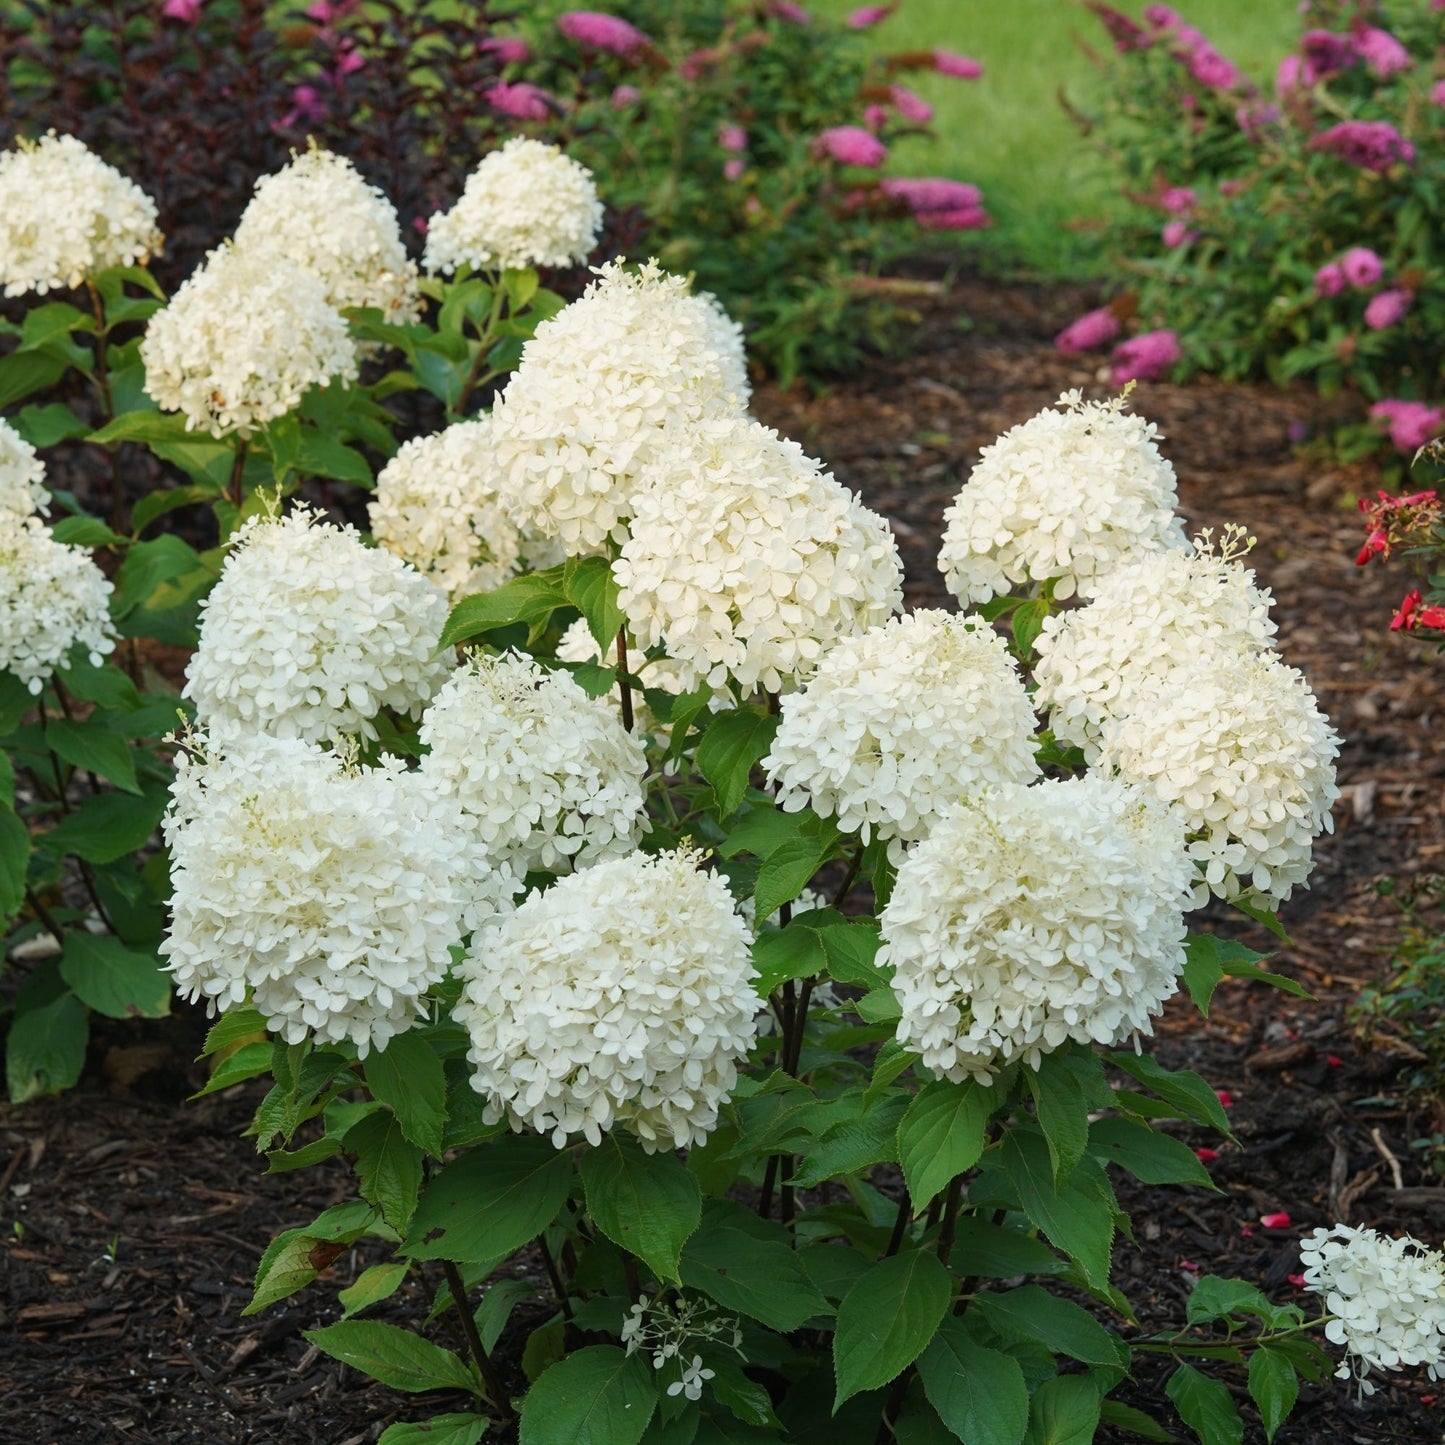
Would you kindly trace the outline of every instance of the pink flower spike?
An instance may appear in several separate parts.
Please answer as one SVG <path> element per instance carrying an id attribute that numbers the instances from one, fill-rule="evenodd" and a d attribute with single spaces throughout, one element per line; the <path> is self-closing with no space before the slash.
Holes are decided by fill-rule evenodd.
<path id="1" fill-rule="evenodd" d="M 1260 1223 L 1265 1229 L 1286 1229 L 1290 1227 L 1292 1222 L 1290 1214 L 1284 1211 L 1279 1211 L 1261 1216 Z"/>
<path id="2" fill-rule="evenodd" d="M 1445 107 L 1445 80 L 1435 81 L 1430 92 L 1430 102 L 1438 107 Z"/>
<path id="3" fill-rule="evenodd" d="M 933 52 L 933 65 L 936 72 L 949 77 L 972 80 L 982 77 L 984 69 L 981 63 L 974 59 L 956 52 L 936 48 Z"/>
<path id="4" fill-rule="evenodd" d="M 641 92 L 636 87 L 624 84 L 616 87 L 611 94 L 610 103 L 613 109 L 624 109 L 635 103 L 641 99 Z"/>
<path id="5" fill-rule="evenodd" d="M 427 218 L 419 216 L 413 218 L 412 224 L 414 229 L 421 235 L 424 236 L 429 232 L 429 223 Z"/>
<path id="6" fill-rule="evenodd" d="M 1348 120 L 1340 123 L 1314 136 L 1308 144 L 1308 149 L 1332 154 L 1347 163 L 1378 173 L 1386 171 L 1396 164 L 1412 165 L 1416 157 L 1416 147 L 1392 125 L 1383 121 Z"/>
<path id="7" fill-rule="evenodd" d="M 864 109 L 863 118 L 864 126 L 871 132 L 879 132 L 886 127 L 891 117 L 888 107 L 875 103 L 867 105 Z"/>
<path id="8" fill-rule="evenodd" d="M 494 55 L 500 65 L 523 64 L 530 58 L 531 52 L 526 42 L 519 37 L 507 36 L 488 37 L 479 47 L 483 52 Z"/>
<path id="9" fill-rule="evenodd" d="M 1234 1097 L 1230 1091 L 1226 1089 L 1218 1089 L 1216 1095 L 1221 1107 L 1227 1110 L 1233 1107 L 1235 1101 Z"/>
<path id="10" fill-rule="evenodd" d="M 898 6 L 893 4 L 863 6 L 850 13 L 846 20 L 847 27 L 854 29 L 865 29 L 873 27 L 889 17 Z"/>
<path id="11" fill-rule="evenodd" d="M 1320 267 L 1316 272 L 1314 279 L 1314 290 L 1317 297 L 1327 298 L 1338 295 L 1346 288 L 1346 279 L 1340 263 L 1332 262 Z"/>
<path id="12" fill-rule="evenodd" d="M 559 31 L 584 49 L 611 54 L 630 60 L 653 48 L 653 42 L 649 36 L 622 18 L 601 12 L 584 10 L 566 12 L 558 17 L 556 23 Z"/>
<path id="13" fill-rule="evenodd" d="M 203 0 L 164 0 L 160 12 L 162 17 L 179 21 L 185 24 L 196 24 L 200 16 Z"/>
<path id="14" fill-rule="evenodd" d="M 1175 30 L 1183 26 L 1183 20 L 1179 13 L 1167 5 L 1154 3 L 1145 5 L 1143 12 L 1144 19 L 1152 27 L 1158 30 Z"/>
<path id="15" fill-rule="evenodd" d="M 339 78 L 355 72 L 363 67 L 365 63 L 365 57 L 353 44 L 345 43 L 337 51 L 334 69 L 334 74 Z"/>
<path id="16" fill-rule="evenodd" d="M 1345 280 L 1356 289 L 1368 289 L 1378 285 L 1383 276 L 1384 268 L 1380 257 L 1368 247 L 1353 247 L 1340 258 L 1339 266 Z"/>
<path id="17" fill-rule="evenodd" d="M 827 128 L 815 138 L 814 146 L 818 153 L 840 164 L 869 168 L 879 168 L 887 158 L 887 147 L 876 137 L 861 127 L 844 125 Z"/>
<path id="18" fill-rule="evenodd" d="M 1177 336 L 1172 330 L 1163 329 L 1138 335 L 1120 344 L 1111 354 L 1111 384 L 1118 387 L 1132 380 L 1159 380 L 1183 356 Z"/>
<path id="19" fill-rule="evenodd" d="M 1117 336 L 1120 330 L 1120 320 L 1110 308 L 1104 307 L 1089 312 L 1078 318 L 1055 337 L 1054 346 L 1060 353 L 1071 354 L 1096 349 L 1108 344 Z"/>
<path id="20" fill-rule="evenodd" d="M 934 113 L 933 107 L 919 95 L 906 87 L 894 84 L 890 89 L 890 98 L 893 106 L 904 119 L 916 125 L 926 125 L 932 120 Z"/>
<path id="21" fill-rule="evenodd" d="M 1412 292 L 1402 289 L 1394 289 L 1381 292 L 1372 298 L 1365 308 L 1364 319 L 1366 326 L 1373 330 L 1385 330 L 1399 323 L 1410 310 L 1414 298 Z"/>
<path id="22" fill-rule="evenodd" d="M 1353 36 L 1354 48 L 1370 70 L 1377 78 L 1386 79 L 1411 68 L 1413 62 L 1407 49 L 1398 39 L 1388 32 L 1377 27 L 1365 26 Z"/>
<path id="23" fill-rule="evenodd" d="M 1402 453 L 1412 454 L 1438 434 L 1445 421 L 1445 410 L 1421 402 L 1399 399 L 1386 399 L 1374 404 L 1370 410 L 1371 419 L 1378 424 L 1383 424 L 1394 447 Z"/>
<path id="24" fill-rule="evenodd" d="M 1197 1158 L 1204 1163 L 1211 1163 L 1217 1161 L 1220 1157 L 1218 1151 L 1207 1147 L 1201 1147 L 1194 1151 Z"/>
<path id="25" fill-rule="evenodd" d="M 521 81 L 513 83 L 498 81 L 483 91 L 483 98 L 495 109 L 515 119 L 533 121 L 546 120 L 551 113 L 552 99 L 547 92 L 529 82 Z"/>
<path id="26" fill-rule="evenodd" d="M 1197 205 L 1197 194 L 1192 188 L 1174 186 L 1166 188 L 1159 196 L 1158 201 L 1160 208 L 1170 215 L 1186 216 Z"/>
<path id="27" fill-rule="evenodd" d="M 806 26 L 811 24 L 811 16 L 809 12 L 791 0 L 775 0 L 770 8 L 773 15 L 799 26 Z"/>
<path id="28" fill-rule="evenodd" d="M 917 212 L 914 218 L 919 226 L 925 229 L 940 231 L 962 231 L 986 229 L 992 226 L 991 216 L 982 207 L 965 206 L 952 209 Z"/>
<path id="29" fill-rule="evenodd" d="M 1240 73 L 1235 65 L 1207 44 L 1196 49 L 1188 56 L 1187 67 L 1195 80 L 1213 90 L 1224 91 L 1235 89 L 1240 80 Z"/>
<path id="30" fill-rule="evenodd" d="M 1197 238 L 1198 232 L 1191 230 L 1185 220 L 1176 218 L 1166 223 L 1161 232 L 1161 240 L 1168 249 L 1176 249 L 1185 245 Z"/>
<path id="31" fill-rule="evenodd" d="M 725 178 L 730 181 L 737 181 L 745 173 L 746 163 L 742 157 L 733 157 L 724 162 L 723 173 Z"/>
<path id="32" fill-rule="evenodd" d="M 735 124 L 724 124 L 718 128 L 717 137 L 719 146 L 725 150 L 741 153 L 747 149 L 747 132 L 742 126 Z"/>

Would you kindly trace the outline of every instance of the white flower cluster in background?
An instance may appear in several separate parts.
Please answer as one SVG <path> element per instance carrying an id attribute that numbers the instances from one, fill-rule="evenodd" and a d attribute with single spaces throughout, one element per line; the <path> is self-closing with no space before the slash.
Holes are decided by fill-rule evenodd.
<path id="1" fill-rule="evenodd" d="M 901 566 L 891 529 L 794 443 L 747 417 L 705 419 L 673 435 L 645 473 L 628 537 L 613 568 L 620 603 L 640 647 L 662 644 L 680 671 L 684 689 L 735 682 L 747 693 L 759 687 L 776 692 L 810 674 L 829 646 L 883 622 L 902 605 Z"/>
<path id="2" fill-rule="evenodd" d="M 38 512 L 48 515 L 50 494 L 45 485 L 45 467 L 35 450 L 10 424 L 0 418 L 0 512 L 26 518 Z"/>
<path id="3" fill-rule="evenodd" d="M 527 656 L 475 654 L 445 682 L 425 714 L 419 736 L 429 750 L 420 767 L 438 791 L 453 799 L 461 810 L 468 843 L 480 864 L 513 869 L 518 879 L 530 869 L 557 870 L 631 852 L 645 827 L 643 780 L 647 762 L 641 741 L 624 730 L 614 710 L 596 706 L 569 674 L 547 670 Z"/>
<path id="4" fill-rule="evenodd" d="M 368 507 L 373 534 L 380 545 L 415 567 L 454 602 L 465 596 L 496 589 L 524 568 L 524 541 L 501 492 L 502 480 L 493 454 L 491 418 L 485 416 L 453 425 L 436 434 L 405 442 L 378 475 L 375 495 Z"/>
<path id="5" fill-rule="evenodd" d="M 357 351 L 344 320 L 328 301 L 324 283 L 279 255 L 224 246 L 211 252 L 202 266 L 178 289 L 168 305 L 151 317 L 140 349 L 146 372 L 146 390 L 162 410 L 182 412 L 188 428 L 220 437 L 235 433 L 245 436 L 296 409 L 309 387 L 357 377 Z"/>
<path id="6" fill-rule="evenodd" d="M 255 735 L 234 741 L 210 761 L 179 760 L 174 805 L 164 825 L 174 888 L 171 931 L 161 947 L 180 994 L 227 1008 L 250 1000 L 287 1043 L 352 1041 L 362 1056 L 413 1025 L 423 1011 L 422 995 L 445 975 L 460 934 L 461 897 L 450 879 L 455 836 L 446 812 L 420 775 L 387 758 L 372 770 L 348 766 L 345 757 L 304 741 Z"/>
<path id="7" fill-rule="evenodd" d="M 77 137 L 50 132 L 34 143 L 21 139 L 16 149 L 0 154 L 0 280 L 7 296 L 75 287 L 107 268 L 143 263 L 162 247 L 155 204 L 139 187 L 88 149 Z"/>
<path id="8" fill-rule="evenodd" d="M 1002 637 L 980 619 L 924 609 L 841 641 L 825 654 L 804 691 L 783 698 L 781 724 L 764 766 L 778 789 L 777 804 L 788 812 L 808 805 L 869 842 L 873 834 L 895 841 L 890 850 L 895 862 L 902 859 L 902 843 L 924 838 L 950 804 L 988 784 L 1031 782 L 1040 773 L 1035 758 L 1035 716 L 1026 690 Z"/>
<path id="9" fill-rule="evenodd" d="M 0 508 L 0 671 L 9 671 L 37 695 L 57 668 L 63 667 L 73 646 L 80 645 L 95 666 L 115 647 L 115 629 L 107 609 L 113 589 L 86 549 L 56 542 L 40 519 Z"/>
<path id="10" fill-rule="evenodd" d="M 233 238 L 236 249 L 286 260 L 319 280 L 331 308 L 379 308 L 389 322 L 414 322 L 421 310 L 416 267 L 406 254 L 395 209 L 379 189 L 367 183 L 347 158 L 314 146 L 279 172 L 259 179 Z"/>
<path id="11" fill-rule="evenodd" d="M 1323 1298 L 1324 1306 L 1334 1317 L 1324 1326 L 1327 1339 L 1344 1346 L 1355 1363 L 1347 1359 L 1337 1369 L 1337 1378 L 1357 1376 L 1362 1394 L 1374 1394 L 1375 1386 L 1367 1377 L 1369 1370 L 1390 1371 L 1406 1366 L 1425 1366 L 1430 1380 L 1445 1379 L 1445 1255 L 1407 1236 L 1395 1240 L 1372 1229 L 1339 1224 L 1330 1229 L 1318 1228 L 1300 1243 L 1305 1288 Z"/>
<path id="12" fill-rule="evenodd" d="M 428 273 L 451 273 L 464 264 L 476 269 L 514 269 L 532 266 L 567 266 L 584 261 L 596 245 L 604 215 L 591 172 L 555 146 L 527 137 L 514 137 L 484 158 L 467 178 L 462 195 L 450 211 L 434 214 L 428 223 L 423 263 Z"/>
<path id="13" fill-rule="evenodd" d="M 539 325 L 493 412 L 493 437 L 511 506 L 520 523 L 559 540 L 572 555 L 624 540 L 641 473 L 670 427 L 685 432 L 710 416 L 740 416 L 749 395 L 740 333 L 711 296 L 690 294 L 687 282 L 648 263 L 634 273 L 616 261 L 600 268 L 584 296 Z"/>
<path id="14" fill-rule="evenodd" d="M 653 1153 L 702 1141 L 716 1125 L 718 1108 L 735 1087 L 738 1065 L 756 1037 L 754 975 L 747 930 L 721 877 L 698 869 L 696 855 L 683 851 L 608 859 L 530 896 L 516 911 L 478 931 L 462 966 L 463 994 L 453 1014 L 469 1033 L 473 1086 L 486 1100 L 485 1118 L 549 1135 L 558 1149 L 579 1137 L 596 1146 L 604 1131 L 623 1124 Z"/>
<path id="15" fill-rule="evenodd" d="M 1132 553 L 1185 547 L 1173 466 L 1158 452 L 1156 426 L 1122 410 L 1122 401 L 1084 402 L 1078 392 L 1066 392 L 1056 406 L 1011 429 L 981 453 L 982 458 L 944 516 L 945 527 L 939 561 L 948 589 L 965 605 L 982 603 L 1022 583 L 1055 580 L 1054 597 L 1091 594 L 1099 577 Z"/>
<path id="16" fill-rule="evenodd" d="M 1191 663 L 1138 681 L 1131 709 L 1103 723 L 1096 766 L 1149 789 L 1185 820 L 1189 835 L 1188 852 L 1203 868 L 1195 890 L 1196 903 L 1204 903 L 1209 892 L 1231 899 L 1249 887 L 1277 906 L 1311 873 L 1313 837 L 1334 827 L 1329 808 L 1339 795 L 1333 764 L 1340 741 L 1319 710 L 1305 677 L 1267 649 L 1250 656 L 1228 648 L 1208 651 Z"/>
<path id="17" fill-rule="evenodd" d="M 987 1083 L 997 1070 L 1018 1059 L 1036 1067 L 1041 1057 L 1069 1040 L 1116 1045 L 1137 1031 L 1151 1033 L 1151 1019 L 1174 992 L 1184 960 L 1184 915 L 1193 868 L 1184 851 L 1182 820 L 1142 791 L 1093 773 L 1080 779 L 986 789 L 942 819 L 902 862 L 891 899 L 881 913 L 880 967 L 891 966 L 902 1015 L 896 1037 L 936 1073 L 956 1082 L 971 1077 Z"/>
<path id="18" fill-rule="evenodd" d="M 220 579 L 203 603 L 198 647 L 189 664 L 184 695 L 195 701 L 198 722 L 218 741 L 256 731 L 316 741 L 357 734 L 374 739 L 373 719 L 384 707 L 415 716 L 451 670 L 451 654 L 438 655 L 438 642 L 448 614 L 447 599 L 416 571 L 386 551 L 367 547 L 352 527 L 334 527 L 303 507 L 283 518 L 253 517 L 237 532 Z"/>
<path id="19" fill-rule="evenodd" d="M 1254 585 L 1253 576 L 1232 556 L 1221 556 L 1201 546 L 1193 550 L 1146 553 L 1123 561 L 1096 579 L 1088 606 L 1045 617 L 1036 644 L 1036 705 L 1049 710 L 1051 725 L 1059 739 L 1095 751 L 1104 718 L 1133 711 L 1139 687 L 1176 667 L 1191 665 L 1204 650 L 1219 656 L 1247 657 L 1272 645 L 1276 627 L 1269 615 L 1271 596 Z"/>

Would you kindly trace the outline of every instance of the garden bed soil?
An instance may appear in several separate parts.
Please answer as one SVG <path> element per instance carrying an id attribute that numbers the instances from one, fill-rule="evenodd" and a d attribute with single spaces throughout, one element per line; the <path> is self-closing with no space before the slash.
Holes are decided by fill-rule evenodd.
<path id="1" fill-rule="evenodd" d="M 1271 965 L 1307 984 L 1315 998 L 1303 1002 L 1255 984 L 1224 984 L 1207 1022 L 1182 998 L 1170 1004 L 1153 1047 L 1168 1066 L 1195 1068 L 1232 1095 L 1233 1144 L 1184 1130 L 1190 1143 L 1220 1148 L 1211 1169 L 1222 1191 L 1123 1189 L 1138 1240 L 1117 1245 L 1118 1279 L 1148 1327 L 1177 1322 L 1196 1271 L 1243 1275 L 1282 1301 L 1297 1298 L 1298 1238 L 1312 1227 L 1341 1220 L 1438 1241 L 1445 1232 L 1445 1194 L 1411 1141 L 1428 1128 L 1399 1096 L 1400 1048 L 1355 1038 L 1345 1012 L 1360 987 L 1381 975 L 1398 933 L 1398 914 L 1377 896 L 1377 880 L 1445 870 L 1445 668 L 1429 648 L 1386 629 L 1407 577 L 1401 567 L 1355 569 L 1360 532 L 1351 498 L 1378 485 L 1378 472 L 1309 461 L 1291 442 L 1320 419 L 1310 394 L 1207 382 L 1140 386 L 1135 406 L 1162 427 L 1192 528 L 1242 521 L 1259 537 L 1254 566 L 1275 593 L 1282 652 L 1306 672 L 1344 739 L 1335 833 L 1319 843 L 1313 884 L 1283 911 L 1290 935 Z M 181 1008 L 167 1022 L 100 1023 L 86 1079 L 67 1095 L 1 1111 L 0 1445 L 242 1445 L 365 1445 L 391 1423 L 464 1407 L 456 1396 L 404 1397 L 338 1365 L 306 1342 L 303 1332 L 336 1316 L 335 1291 L 374 1259 L 358 1250 L 340 1256 L 322 1283 L 255 1317 L 243 1316 L 260 1250 L 280 1230 L 307 1222 L 350 1190 L 340 1165 L 269 1177 L 242 1130 L 256 1099 L 253 1088 L 187 1103 L 204 1020 Z M 1048 342 L 1091 298 L 1077 290 L 958 279 L 929 302 L 910 350 L 816 396 L 763 390 L 756 413 L 820 457 L 894 524 L 905 560 L 911 606 L 949 605 L 934 564 L 943 512 L 985 444 L 1073 387 L 1103 390 L 1097 359 L 1059 357 Z M 1405 1373 L 1361 1403 L 1344 1382 L 1306 1388 L 1298 1412 L 1276 1437 L 1281 1445 L 1440 1441 L 1445 1413 L 1428 1382 Z M 1172 1420 L 1158 1373 L 1145 1362 L 1126 1397 Z M 1238 915 L 1212 909 L 1207 923 L 1263 948 L 1273 942 Z M 409 1284 L 380 1317 L 424 1309 L 421 1284 Z M 1288 1213 L 1289 1227 L 1264 1228 L 1263 1214 Z M 1248 1407 L 1250 1442 L 1264 1437 Z"/>

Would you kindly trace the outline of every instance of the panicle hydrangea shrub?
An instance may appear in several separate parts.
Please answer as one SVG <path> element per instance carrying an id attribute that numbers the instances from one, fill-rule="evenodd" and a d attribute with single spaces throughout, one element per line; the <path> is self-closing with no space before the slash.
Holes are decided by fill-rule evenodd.
<path id="1" fill-rule="evenodd" d="M 7 422 L 0 418 L 0 512 L 25 517 L 38 513 L 48 514 L 51 497 L 45 485 L 45 467 L 34 447 Z"/>

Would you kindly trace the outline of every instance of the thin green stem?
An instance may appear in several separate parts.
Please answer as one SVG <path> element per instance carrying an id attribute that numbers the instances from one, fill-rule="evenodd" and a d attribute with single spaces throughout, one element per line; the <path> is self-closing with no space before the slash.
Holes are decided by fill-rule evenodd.
<path id="1" fill-rule="evenodd" d="M 485 1349 L 473 1316 L 467 1305 L 465 1286 L 458 1266 L 450 1260 L 443 1260 L 442 1264 L 454 1306 L 461 1323 L 463 1336 L 484 1383 L 491 1402 L 506 1423 L 515 1418 L 508 1395 Z"/>
<path id="2" fill-rule="evenodd" d="M 103 301 L 97 287 L 87 279 L 86 284 L 96 322 L 96 367 L 94 381 L 100 395 L 104 425 L 114 419 L 114 401 L 108 369 L 108 328 Z M 125 531 L 126 496 L 118 461 L 118 445 L 112 444 L 107 450 L 111 487 L 111 526 L 115 532 Z"/>
<path id="3" fill-rule="evenodd" d="M 494 343 L 493 332 L 501 318 L 506 299 L 506 291 L 498 276 L 493 284 L 491 305 L 485 326 L 478 336 L 478 348 L 467 376 L 459 393 L 456 409 L 457 414 L 465 414 L 469 402 L 476 388 L 500 374 L 499 369 L 491 369 L 483 376 L 483 368 Z"/>
<path id="4" fill-rule="evenodd" d="M 627 654 L 628 650 L 628 642 L 626 626 L 619 627 L 616 639 L 616 668 L 621 708 L 621 717 L 624 728 L 630 734 L 635 730 L 635 722 L 632 691 L 632 680 L 629 670 Z"/>

